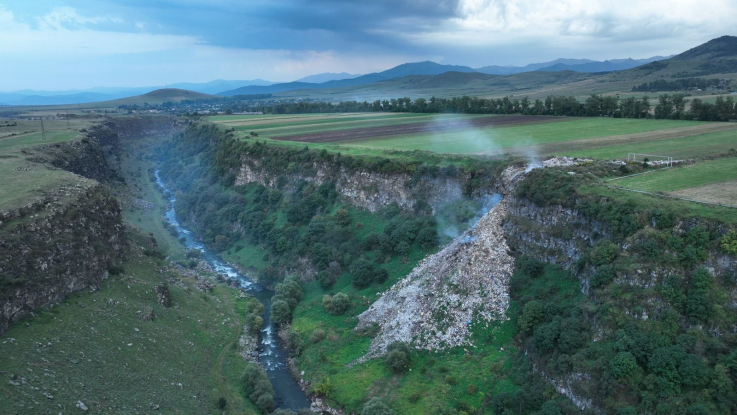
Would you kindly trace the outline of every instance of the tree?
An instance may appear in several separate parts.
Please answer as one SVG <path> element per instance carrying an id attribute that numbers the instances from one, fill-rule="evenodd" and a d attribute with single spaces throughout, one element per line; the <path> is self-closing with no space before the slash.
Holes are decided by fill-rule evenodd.
<path id="1" fill-rule="evenodd" d="M 372 284 L 374 277 L 374 265 L 361 257 L 352 264 L 351 269 L 353 276 L 352 282 L 355 287 L 361 289 L 366 288 Z"/>
<path id="2" fill-rule="evenodd" d="M 292 310 L 289 304 L 284 300 L 275 300 L 271 306 L 271 318 L 273 322 L 279 325 L 282 325 L 290 322 L 292 317 Z"/>
<path id="3" fill-rule="evenodd" d="M 518 324 L 521 330 L 525 332 L 530 332 L 536 324 L 540 322 L 544 317 L 544 312 L 543 307 L 538 301 L 532 300 L 525 304 L 522 314 L 518 319 Z"/>
<path id="4" fill-rule="evenodd" d="M 338 209 L 335 213 L 334 218 L 337 224 L 342 227 L 348 226 L 351 222 L 351 218 L 347 210 L 343 209 Z"/>
<path id="5" fill-rule="evenodd" d="M 246 394 L 252 402 L 264 412 L 267 413 L 273 411 L 275 405 L 273 388 L 264 369 L 255 363 L 247 363 L 241 378 L 243 383 L 244 389 Z"/>
<path id="6" fill-rule="evenodd" d="M 561 415 L 563 414 L 558 405 L 555 401 L 546 401 L 541 407 L 539 413 L 538 411 L 538 415 Z"/>
<path id="7" fill-rule="evenodd" d="M 341 315 L 345 313 L 351 306 L 351 302 L 349 298 L 346 294 L 342 293 L 338 293 L 333 296 L 325 296 L 323 300 L 323 304 L 328 312 L 333 315 Z"/>
<path id="8" fill-rule="evenodd" d="M 403 373 L 408 369 L 411 363 L 411 352 L 409 347 L 406 343 L 398 342 L 392 342 L 387 348 L 387 354 L 385 360 L 385 362 L 393 373 Z"/>
<path id="9" fill-rule="evenodd" d="M 615 379 L 622 380 L 630 378 L 635 372 L 637 368 L 637 364 L 634 356 L 628 352 L 620 352 L 610 361 L 609 370 L 612 375 Z"/>
<path id="10" fill-rule="evenodd" d="M 390 409 L 381 399 L 377 397 L 373 397 L 364 405 L 360 415 L 395 415 L 395 412 Z"/>

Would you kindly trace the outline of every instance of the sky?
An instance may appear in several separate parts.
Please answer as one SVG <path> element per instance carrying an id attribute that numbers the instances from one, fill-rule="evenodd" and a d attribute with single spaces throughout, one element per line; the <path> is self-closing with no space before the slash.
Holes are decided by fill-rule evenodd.
<path id="1" fill-rule="evenodd" d="M 676 54 L 722 35 L 737 35 L 737 1 L 729 0 L 369 0 L 0 0 L 0 91 L 85 89 L 105 86 L 126 87 L 163 85 L 180 82 L 205 82 L 217 79 L 243 80 L 260 78 L 280 83 L 323 72 L 372 73 L 404 63 L 430 60 L 441 63 L 477 67 L 489 65 L 522 65 L 562 58 L 614 59 Z"/>

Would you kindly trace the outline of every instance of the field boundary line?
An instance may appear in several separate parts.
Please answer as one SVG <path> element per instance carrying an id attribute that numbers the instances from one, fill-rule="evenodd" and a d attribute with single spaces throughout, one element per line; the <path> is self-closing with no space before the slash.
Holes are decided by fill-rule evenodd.
<path id="1" fill-rule="evenodd" d="M 638 173 L 630 175 L 619 177 L 614 178 L 605 180 L 605 182 L 608 182 L 637 176 L 658 172 L 664 170 L 673 168 L 672 166 L 670 167 L 666 167 L 648 171 L 646 172 Z"/>
<path id="2" fill-rule="evenodd" d="M 737 207 L 733 206 L 710 202 L 696 200 L 680 197 L 665 193 L 658 193 L 631 189 L 619 186 L 607 185 L 603 186 L 614 189 L 627 191 L 659 197 L 663 197 L 680 200 L 703 204 L 708 205 L 729 208 L 733 209 L 737 209 Z"/>

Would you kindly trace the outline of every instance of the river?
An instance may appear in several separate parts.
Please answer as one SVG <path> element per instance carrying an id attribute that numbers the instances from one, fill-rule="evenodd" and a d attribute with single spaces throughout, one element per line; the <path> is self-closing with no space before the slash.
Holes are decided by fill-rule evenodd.
<path id="1" fill-rule="evenodd" d="M 311 402 L 292 374 L 287 363 L 288 353 L 282 341 L 277 334 L 277 326 L 271 322 L 270 315 L 271 298 L 274 293 L 239 272 L 205 247 L 203 243 L 196 238 L 194 234 L 177 220 L 174 207 L 176 199 L 161 179 L 158 170 L 154 172 L 157 182 L 165 191 L 165 195 L 169 200 L 171 208 L 166 211 L 165 216 L 168 222 L 174 226 L 181 237 L 186 240 L 182 243 L 189 249 L 199 249 L 202 253 L 202 258 L 210 264 L 215 271 L 236 282 L 236 285 L 257 299 L 263 304 L 265 311 L 263 316 L 264 324 L 259 340 L 259 362 L 266 371 L 274 389 L 277 408 L 288 408 L 294 410 L 310 407 Z"/>

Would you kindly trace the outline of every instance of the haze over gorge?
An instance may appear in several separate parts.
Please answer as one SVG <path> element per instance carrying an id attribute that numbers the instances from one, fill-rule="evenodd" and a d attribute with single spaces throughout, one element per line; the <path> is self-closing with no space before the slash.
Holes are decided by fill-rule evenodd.
<path id="1" fill-rule="evenodd" d="M 0 39 L 5 40 L 0 85 L 0 414 L 343 414 L 372 415 L 737 414 L 737 38 L 734 29 L 737 6 L 728 1 L 583 3 L 571 1 L 313 2 L 152 1 L 142 5 L 117 0 L 0 2 Z"/>

